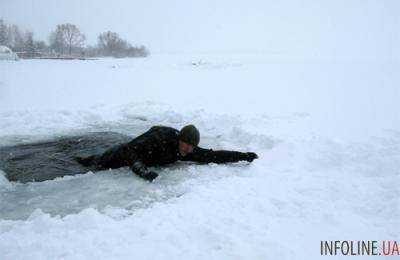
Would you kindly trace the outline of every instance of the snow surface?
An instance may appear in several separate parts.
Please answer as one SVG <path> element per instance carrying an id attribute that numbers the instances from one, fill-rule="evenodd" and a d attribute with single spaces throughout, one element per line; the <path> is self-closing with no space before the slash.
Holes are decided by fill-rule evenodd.
<path id="1" fill-rule="evenodd" d="M 127 168 L 28 184 L 9 183 L 0 173 L 0 259 L 167 259 L 318 259 L 320 240 L 400 240 L 400 89 L 400 62 L 391 60 L 327 60 L 315 58 L 308 60 L 271 53 L 235 54 L 204 54 L 154 55 L 145 59 L 106 59 L 91 61 L 66 61 L 26 60 L 0 63 L 0 146 L 34 141 L 62 135 L 72 135 L 90 131 L 111 130 L 135 136 L 157 123 L 179 128 L 193 122 L 202 133 L 201 146 L 257 152 L 261 158 L 251 164 L 201 165 L 178 163 L 170 167 L 155 169 L 161 176 L 150 184 L 132 175 Z"/>

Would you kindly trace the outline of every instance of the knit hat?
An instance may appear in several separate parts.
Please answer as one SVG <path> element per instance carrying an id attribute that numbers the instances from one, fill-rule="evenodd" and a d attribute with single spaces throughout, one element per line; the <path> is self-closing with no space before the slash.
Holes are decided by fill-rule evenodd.
<path id="1" fill-rule="evenodd" d="M 179 134 L 179 140 L 180 140 L 191 145 L 196 146 L 199 144 L 200 138 L 200 134 L 197 128 L 193 125 L 187 125 L 182 128 Z"/>

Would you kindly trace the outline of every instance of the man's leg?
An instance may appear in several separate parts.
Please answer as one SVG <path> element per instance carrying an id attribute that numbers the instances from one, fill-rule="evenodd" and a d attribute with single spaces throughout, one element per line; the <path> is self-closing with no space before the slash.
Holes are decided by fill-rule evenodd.
<path id="1" fill-rule="evenodd" d="M 76 161 L 82 165 L 87 167 L 96 165 L 96 163 L 95 163 L 97 158 L 99 157 L 95 155 L 91 155 L 93 156 L 85 157 L 75 157 Z"/>

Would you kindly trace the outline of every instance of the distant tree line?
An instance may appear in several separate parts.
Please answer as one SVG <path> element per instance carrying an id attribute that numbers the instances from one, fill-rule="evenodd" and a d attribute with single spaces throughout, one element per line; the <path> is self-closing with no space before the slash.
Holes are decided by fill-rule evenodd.
<path id="1" fill-rule="evenodd" d="M 4 45 L 10 48 L 15 52 L 20 53 L 28 57 L 33 57 L 41 55 L 48 56 L 69 56 L 92 57 L 97 57 L 101 56 L 108 57 L 144 57 L 149 55 L 148 49 L 144 46 L 134 46 L 119 36 L 116 32 L 108 31 L 98 34 L 97 45 L 91 46 L 85 44 L 86 37 L 76 25 L 68 23 L 57 25 L 54 31 L 51 32 L 47 43 L 44 41 L 34 39 L 34 32 L 26 30 L 21 30 L 17 25 L 7 24 L 0 18 L 0 45 Z"/>

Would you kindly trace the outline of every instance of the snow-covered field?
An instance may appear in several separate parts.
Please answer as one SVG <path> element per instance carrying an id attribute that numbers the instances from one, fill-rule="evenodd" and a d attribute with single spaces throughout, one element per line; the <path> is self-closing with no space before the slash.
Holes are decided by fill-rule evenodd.
<path id="1" fill-rule="evenodd" d="M 0 174 L 0 259 L 290 259 L 313 259 L 320 258 L 320 240 L 400 240 L 400 62 L 393 60 L 310 59 L 288 57 L 275 53 L 219 54 L 157 54 L 145 59 L 107 59 L 91 61 L 67 61 L 25 60 L 0 63 L 0 146 L 34 141 L 62 135 L 72 135 L 90 131 L 109 130 L 135 136 L 156 123 L 179 128 L 189 123 L 195 124 L 202 133 L 201 146 L 257 152 L 261 158 L 250 164 L 244 163 L 225 165 L 198 165 L 179 163 L 168 168 L 156 169 L 161 177 L 150 184 L 132 175 L 128 169 L 99 172 L 38 183 L 21 184 L 10 183 Z"/>

